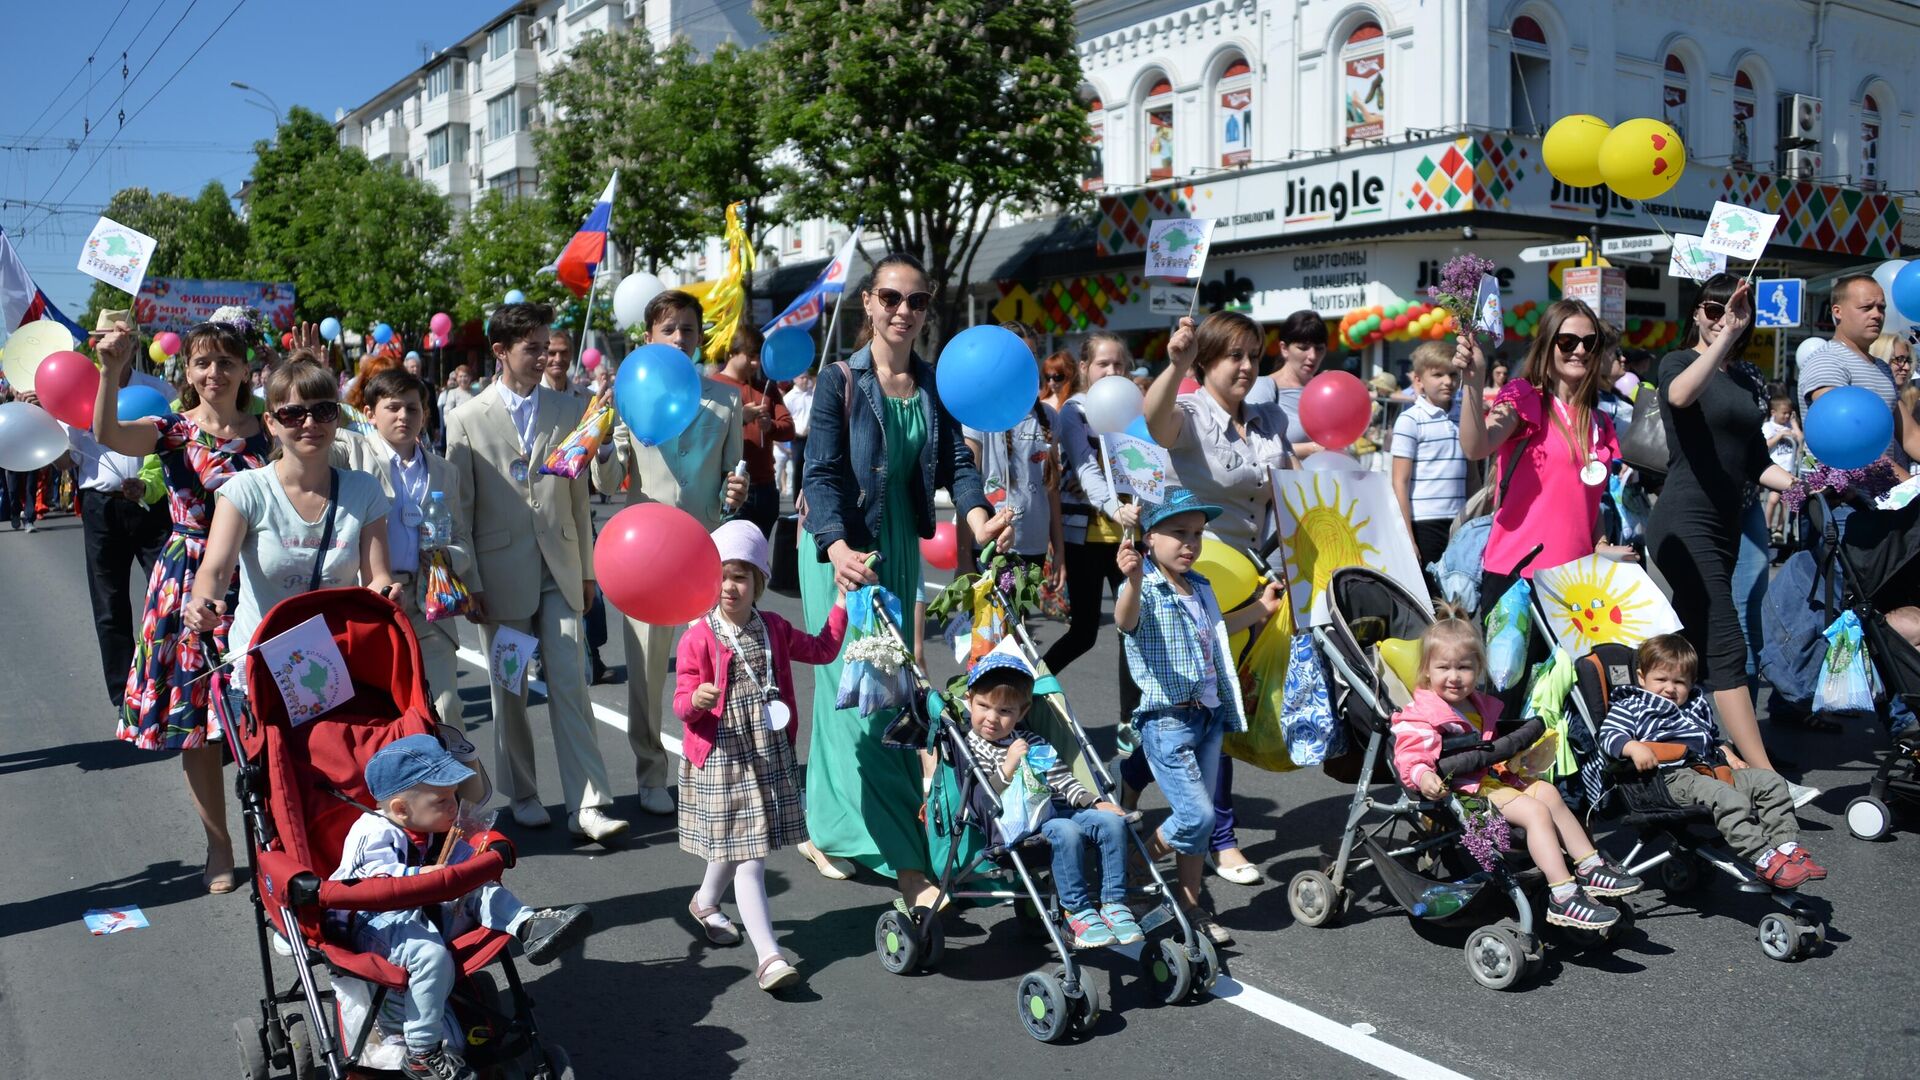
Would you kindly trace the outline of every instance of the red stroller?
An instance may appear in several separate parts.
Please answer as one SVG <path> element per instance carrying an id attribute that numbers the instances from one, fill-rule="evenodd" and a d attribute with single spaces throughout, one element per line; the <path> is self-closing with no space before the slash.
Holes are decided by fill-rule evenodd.
<path id="1" fill-rule="evenodd" d="M 327 910 L 401 910 L 454 899 L 497 877 L 515 861 L 511 847 L 495 847 L 434 874 L 415 877 L 330 881 L 347 832 L 372 800 L 363 783 L 364 764 L 383 746 L 404 736 L 437 731 L 422 675 L 418 645 L 407 618 L 386 599 L 364 589 L 344 588 L 305 593 L 276 605 L 261 622 L 254 641 L 263 641 L 323 614 L 350 672 L 355 696 L 336 709 L 300 726 L 290 725 L 279 690 L 257 653 L 247 657 L 245 701 L 229 688 L 223 701 L 248 842 L 254 861 L 253 896 L 265 993 L 256 1016 L 234 1024 L 243 1075 L 262 1080 L 273 1070 L 339 1080 L 366 1073 L 369 1036 L 389 994 L 406 986 L 407 974 L 381 956 L 356 951 L 325 928 Z M 540 1040 L 528 996 L 506 951 L 509 935 L 482 927 L 449 941 L 460 972 L 449 1010 L 467 1045 L 453 1047 L 481 1077 L 569 1080 L 573 1074 L 561 1047 Z M 321 987 L 314 968 L 324 966 L 331 980 L 351 977 L 371 986 L 371 1005 L 352 1031 L 334 986 Z M 294 959 L 297 982 L 277 989 L 272 954 L 277 950 Z M 487 968 L 497 961 L 505 972 L 512 1000 L 504 1004 Z"/>

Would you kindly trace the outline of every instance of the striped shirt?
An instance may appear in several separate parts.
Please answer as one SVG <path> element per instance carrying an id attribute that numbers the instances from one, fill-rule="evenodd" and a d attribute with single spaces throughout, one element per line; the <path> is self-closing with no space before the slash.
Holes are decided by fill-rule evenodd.
<path id="1" fill-rule="evenodd" d="M 1858 386 L 1870 390 L 1883 401 L 1891 413 L 1898 410 L 1898 389 L 1887 361 L 1860 354 L 1843 342 L 1836 339 L 1813 351 L 1801 365 L 1797 383 L 1803 414 L 1812 407 L 1812 395 L 1819 390 L 1842 386 Z M 1909 462 L 1899 441 L 1897 426 L 1886 451 L 1896 465 L 1905 466 Z"/>
<path id="2" fill-rule="evenodd" d="M 970 751 L 986 772 L 996 791 L 1003 791 L 1007 784 L 1003 767 L 1009 745 L 1017 739 L 1027 741 L 1029 754 L 1036 748 L 1052 746 L 1046 739 L 1027 729 L 1018 728 L 1001 742 L 990 741 L 970 730 L 967 736 Z M 1075 808 L 1091 807 L 1098 800 L 1073 774 L 1061 758 L 1045 776 L 1053 797 Z"/>
<path id="3" fill-rule="evenodd" d="M 1467 461 L 1461 448 L 1458 425 L 1448 414 L 1422 397 L 1403 411 L 1394 423 L 1390 445 L 1392 457 L 1411 459 L 1414 463 L 1409 495 L 1414 521 L 1453 519 L 1466 503 Z"/>
<path id="4" fill-rule="evenodd" d="M 1683 707 L 1638 686 L 1620 687 L 1614 692 L 1608 714 L 1599 731 L 1598 741 L 1603 752 L 1612 758 L 1622 758 L 1628 742 L 1663 742 L 1684 744 L 1702 759 L 1710 762 L 1719 759 L 1715 748 L 1718 732 L 1706 694 L 1697 690 Z"/>

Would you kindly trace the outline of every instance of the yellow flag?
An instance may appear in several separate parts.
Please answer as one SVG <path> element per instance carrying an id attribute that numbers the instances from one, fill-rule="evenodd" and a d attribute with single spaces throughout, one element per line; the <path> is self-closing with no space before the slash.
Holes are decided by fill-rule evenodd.
<path id="1" fill-rule="evenodd" d="M 708 361 L 724 365 L 731 350 L 732 340 L 746 307 L 746 280 L 755 263 L 754 251 L 740 214 L 745 202 L 736 202 L 728 206 L 725 213 L 725 238 L 728 248 L 724 273 L 701 297 L 705 314 L 712 327 L 706 339 L 703 355 Z"/>

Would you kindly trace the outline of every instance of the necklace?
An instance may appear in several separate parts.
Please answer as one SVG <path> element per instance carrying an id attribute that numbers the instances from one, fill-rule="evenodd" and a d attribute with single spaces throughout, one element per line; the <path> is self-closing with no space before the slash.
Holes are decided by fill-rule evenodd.
<path id="1" fill-rule="evenodd" d="M 1597 459 L 1598 423 L 1596 418 L 1588 416 L 1589 441 L 1583 452 L 1582 442 L 1575 437 L 1565 404 L 1555 395 L 1553 399 L 1553 420 L 1565 439 L 1582 483 L 1589 487 L 1597 487 L 1605 482 L 1607 474 L 1606 466 Z"/>

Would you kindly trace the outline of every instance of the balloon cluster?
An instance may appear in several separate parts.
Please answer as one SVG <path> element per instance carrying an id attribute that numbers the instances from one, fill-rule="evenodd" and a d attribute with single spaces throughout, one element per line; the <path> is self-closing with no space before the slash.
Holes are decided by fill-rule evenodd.
<path id="1" fill-rule="evenodd" d="M 1658 349 L 1673 343 L 1680 335 L 1682 327 L 1681 322 L 1670 320 L 1648 320 L 1629 318 L 1622 336 L 1622 344 L 1629 348 Z"/>
<path id="2" fill-rule="evenodd" d="M 1436 305 L 1417 301 L 1395 301 L 1387 304 L 1377 304 L 1351 311 L 1340 320 L 1337 332 L 1338 341 L 1350 349 L 1358 349 L 1378 341 L 1441 340 L 1453 331 L 1453 320 L 1450 314 Z"/>
<path id="3" fill-rule="evenodd" d="M 1537 331 L 1540 315 L 1540 306 L 1536 301 L 1528 300 L 1516 305 L 1503 313 L 1503 321 L 1506 335 L 1510 337 L 1531 338 Z"/>
<path id="4" fill-rule="evenodd" d="M 1644 201 L 1666 194 L 1678 181 L 1685 169 L 1686 152 L 1678 132 L 1664 121 L 1648 117 L 1631 119 L 1613 128 L 1595 115 L 1579 114 L 1562 117 L 1549 130 L 1542 145 L 1542 157 L 1550 175 L 1572 188 L 1590 188 L 1603 183 L 1624 199 Z"/>

